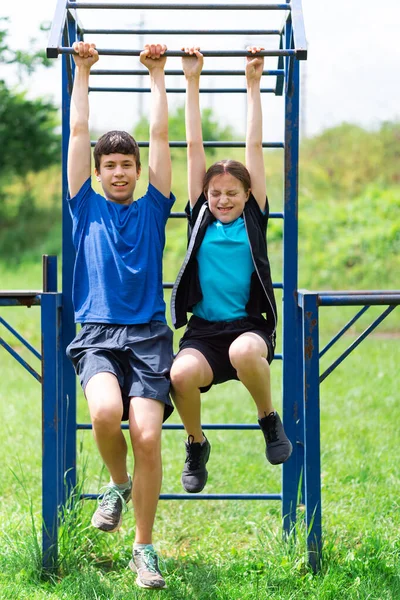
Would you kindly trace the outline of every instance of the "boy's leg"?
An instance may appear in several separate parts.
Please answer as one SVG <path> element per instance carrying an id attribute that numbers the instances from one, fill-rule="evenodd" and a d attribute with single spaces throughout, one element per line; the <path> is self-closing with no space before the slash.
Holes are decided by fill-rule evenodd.
<path id="1" fill-rule="evenodd" d="M 132 494 L 136 523 L 136 531 L 135 544 L 151 544 L 153 526 L 161 487 L 162 475 L 161 448 L 161 435 L 164 412 L 164 404 L 153 399 L 134 397 L 130 401 L 129 420 L 129 427 L 134 456 L 134 469 Z"/>
<path id="2" fill-rule="evenodd" d="M 271 396 L 270 373 L 270 367 L 267 360 L 268 356 L 268 348 L 266 343 L 260 336 L 253 332 L 249 332 L 241 335 L 232 343 L 229 349 L 229 357 L 239 379 L 249 391 L 257 407 L 259 424 L 263 432 L 266 444 L 266 457 L 273 464 L 280 464 L 284 462 L 291 456 L 292 446 L 285 433 L 279 415 L 273 408 Z"/>
<path id="3" fill-rule="evenodd" d="M 157 555 L 152 545 L 152 533 L 161 486 L 162 478 L 161 443 L 161 435 L 164 412 L 164 404 L 156 400 L 132 396 L 129 411 L 129 427 L 134 456 L 134 468 L 132 494 L 136 524 L 136 530 L 135 541 L 129 566 L 137 575 L 136 583 L 141 587 L 157 589 L 165 587 L 165 581 L 159 568 Z"/>
<path id="4" fill-rule="evenodd" d="M 112 373 L 104 372 L 93 376 L 86 385 L 85 392 L 88 403 L 92 424 L 94 437 L 103 460 L 115 484 L 124 484 L 128 479 L 126 462 L 127 448 L 126 441 L 121 429 L 121 422 L 123 411 L 123 406 L 120 387 L 117 378 Z"/>
<path id="5" fill-rule="evenodd" d="M 85 388 L 85 393 L 88 402 L 93 428 L 93 434 L 103 460 L 110 473 L 112 481 L 107 486 L 102 499 L 92 518 L 92 525 L 101 530 L 110 533 L 119 529 L 122 521 L 122 512 L 131 495 L 131 482 L 127 472 L 126 460 L 127 448 L 125 438 L 121 430 L 121 422 L 123 407 L 120 387 L 117 379 L 112 373 L 103 372 L 95 375 L 89 380 Z"/>
<path id="6" fill-rule="evenodd" d="M 213 380 L 213 371 L 202 353 L 194 348 L 187 348 L 180 351 L 172 366 L 170 375 L 171 379 L 172 395 L 188 436 L 188 440 L 186 444 L 186 458 L 181 480 L 186 492 L 195 493 L 201 492 L 207 482 L 208 474 L 206 467 L 210 453 L 210 444 L 203 434 L 201 424 L 201 408 L 200 389 L 210 386 Z"/>

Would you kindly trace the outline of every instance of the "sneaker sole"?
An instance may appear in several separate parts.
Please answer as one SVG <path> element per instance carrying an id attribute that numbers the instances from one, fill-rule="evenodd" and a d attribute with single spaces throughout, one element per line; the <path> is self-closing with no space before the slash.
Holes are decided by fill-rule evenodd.
<path id="1" fill-rule="evenodd" d="M 268 456 L 266 456 L 268 461 L 273 465 L 277 465 L 285 463 L 290 457 L 292 453 L 293 449 L 292 445 L 289 441 L 290 445 L 290 450 L 288 454 L 281 459 L 272 461 Z"/>
<path id="2" fill-rule="evenodd" d="M 155 590 L 160 589 L 165 589 L 168 587 L 167 586 L 164 582 L 164 585 L 160 586 L 147 585 L 141 580 L 137 572 L 137 570 L 133 560 L 131 559 L 129 563 L 129 567 L 131 571 L 135 573 L 137 576 L 136 581 L 136 585 L 141 588 L 146 589 L 151 589 Z"/>
<path id="3" fill-rule="evenodd" d="M 207 482 L 208 478 L 208 472 L 206 472 L 206 477 L 203 486 L 198 489 L 194 490 L 193 489 L 191 490 L 186 488 L 182 480 L 181 478 L 181 480 L 182 486 L 185 491 L 192 494 L 199 493 L 203 490 Z"/>
<path id="4" fill-rule="evenodd" d="M 91 522 L 92 526 L 101 531 L 107 533 L 113 533 L 119 530 L 122 524 L 122 517 L 120 520 L 118 524 L 115 528 L 111 529 L 103 529 L 102 526 L 97 524 L 95 520 L 94 515 L 91 520 Z"/>

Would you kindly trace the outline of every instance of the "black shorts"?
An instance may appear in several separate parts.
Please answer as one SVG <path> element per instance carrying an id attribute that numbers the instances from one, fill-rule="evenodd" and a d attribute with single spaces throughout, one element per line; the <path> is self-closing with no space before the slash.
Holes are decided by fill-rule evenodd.
<path id="1" fill-rule="evenodd" d="M 110 372 L 116 376 L 120 385 L 123 403 L 123 413 L 122 420 L 127 420 L 129 416 L 130 397 L 140 397 L 154 399 L 164 403 L 164 422 L 174 410 L 170 396 L 170 370 L 173 358 L 172 331 L 164 322 L 154 321 L 148 324 L 122 325 L 95 323 L 84 324 L 75 338 L 67 348 L 67 355 L 71 360 L 79 377 L 81 385 L 84 391 L 90 378 L 101 372 Z"/>
<path id="2" fill-rule="evenodd" d="M 211 322 L 193 315 L 190 319 L 184 334 L 179 343 L 179 349 L 192 348 L 201 352 L 209 364 L 213 372 L 213 381 L 208 387 L 200 388 L 200 392 L 207 392 L 212 385 L 221 383 L 231 380 L 238 380 L 237 374 L 229 359 L 229 348 L 233 341 L 242 334 L 248 332 L 257 333 L 265 342 L 268 349 L 267 359 L 270 364 L 274 358 L 275 337 L 267 326 L 267 321 L 262 317 L 247 317 L 228 322 Z"/>

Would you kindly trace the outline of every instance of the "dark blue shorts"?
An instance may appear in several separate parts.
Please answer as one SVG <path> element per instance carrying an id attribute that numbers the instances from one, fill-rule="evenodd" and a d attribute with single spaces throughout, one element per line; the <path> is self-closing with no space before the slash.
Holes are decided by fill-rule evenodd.
<path id="1" fill-rule="evenodd" d="M 123 404 L 123 415 L 122 420 L 127 420 L 129 416 L 130 397 L 140 397 L 153 399 L 164 403 L 164 421 L 169 417 L 173 410 L 170 394 L 170 370 L 173 358 L 172 332 L 166 323 L 154 321 L 148 324 L 122 325 L 91 323 L 84 324 L 75 338 L 67 348 L 67 355 L 73 363 L 81 385 L 84 391 L 89 380 L 95 375 L 102 372 L 108 372 L 114 374 L 117 378 L 121 389 Z"/>
<path id="2" fill-rule="evenodd" d="M 213 385 L 232 380 L 238 380 L 237 374 L 229 359 L 229 348 L 233 341 L 242 334 L 248 332 L 257 333 L 265 342 L 268 349 L 267 359 L 270 364 L 274 358 L 275 340 L 275 335 L 271 335 L 267 322 L 263 317 L 247 317 L 228 322 L 210 322 L 193 315 L 190 319 L 184 334 L 179 343 L 179 349 L 192 348 L 201 352 L 209 364 L 213 372 L 213 380 L 211 385 L 199 389 L 203 393 L 208 391 Z"/>

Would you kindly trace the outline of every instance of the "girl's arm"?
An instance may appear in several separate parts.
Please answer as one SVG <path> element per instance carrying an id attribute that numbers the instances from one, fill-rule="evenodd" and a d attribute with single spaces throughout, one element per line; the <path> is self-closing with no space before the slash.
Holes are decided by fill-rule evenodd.
<path id="1" fill-rule="evenodd" d="M 182 57 L 182 65 L 186 81 L 186 99 L 185 118 L 187 145 L 188 179 L 188 189 L 190 205 L 192 208 L 196 203 L 203 190 L 203 181 L 206 170 L 206 162 L 203 144 L 199 95 L 200 76 L 203 65 L 203 57 L 198 48 L 181 48 L 189 55 Z"/>
<path id="2" fill-rule="evenodd" d="M 246 166 L 250 174 L 251 180 L 251 190 L 261 210 L 265 210 L 266 202 L 266 185 L 265 170 L 262 143 L 262 111 L 261 102 L 260 85 L 264 64 L 264 58 L 255 56 L 253 57 L 247 57 L 246 70 L 247 96 L 247 122 L 246 145 Z M 264 49 L 261 47 L 250 47 L 246 49 L 254 54 Z"/>

